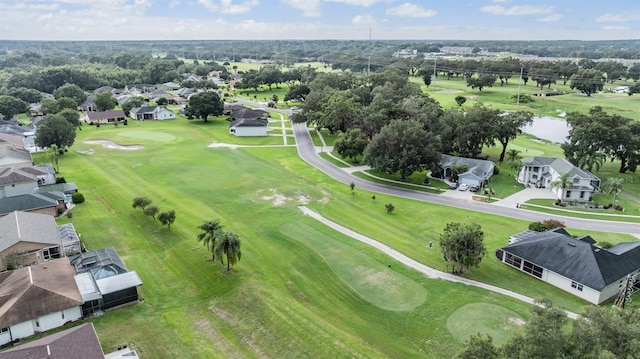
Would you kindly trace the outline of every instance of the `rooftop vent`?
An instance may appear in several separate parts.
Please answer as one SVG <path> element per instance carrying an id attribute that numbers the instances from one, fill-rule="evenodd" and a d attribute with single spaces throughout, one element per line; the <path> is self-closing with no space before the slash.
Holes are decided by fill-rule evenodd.
<path id="1" fill-rule="evenodd" d="M 574 243 L 569 242 L 568 245 L 574 247 L 576 247 L 576 244 Z"/>

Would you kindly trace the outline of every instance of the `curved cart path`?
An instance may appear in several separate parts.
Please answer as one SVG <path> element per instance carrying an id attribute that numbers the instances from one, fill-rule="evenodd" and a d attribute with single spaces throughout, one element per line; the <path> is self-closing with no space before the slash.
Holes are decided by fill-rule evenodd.
<path id="1" fill-rule="evenodd" d="M 460 283 L 489 290 L 489 291 L 501 294 L 532 304 L 536 304 L 534 299 L 512 291 L 492 285 L 465 278 L 437 270 L 412 259 L 392 248 L 382 243 L 358 233 L 329 220 L 317 213 L 304 206 L 297 207 L 305 214 L 337 231 L 346 235 L 354 239 L 369 245 L 379 250 L 405 265 L 418 271 L 430 278 L 439 279 L 443 279 L 452 282 Z M 579 318 L 576 313 L 565 311 L 568 317 L 574 319 Z"/>

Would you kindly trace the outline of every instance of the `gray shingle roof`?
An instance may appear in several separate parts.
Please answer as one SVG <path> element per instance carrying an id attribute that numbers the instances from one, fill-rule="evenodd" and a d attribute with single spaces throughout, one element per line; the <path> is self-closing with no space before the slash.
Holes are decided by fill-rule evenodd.
<path id="1" fill-rule="evenodd" d="M 132 115 L 148 113 L 153 113 L 156 109 L 159 106 L 140 106 L 142 107 L 132 109 L 130 112 Z"/>
<path id="2" fill-rule="evenodd" d="M 637 245 L 625 244 L 619 248 L 624 250 L 606 250 L 593 245 L 593 239 L 588 236 L 576 238 L 558 231 L 550 230 L 509 245 L 500 249 L 596 290 L 601 290 L 630 273 L 640 268 L 640 242 L 633 242 Z"/>
<path id="3" fill-rule="evenodd" d="M 126 117 L 123 111 L 121 110 L 110 110 L 112 111 L 92 112 L 88 112 L 87 114 L 89 119 L 92 120 L 96 120 L 114 118 L 124 118 Z"/>
<path id="4" fill-rule="evenodd" d="M 553 168 L 556 173 L 563 174 L 568 173 L 570 177 L 578 176 L 583 178 L 600 179 L 594 175 L 590 172 L 579 168 L 570 163 L 569 161 L 563 158 L 553 157 L 529 157 L 521 160 L 525 165 L 538 166 L 542 166 L 547 165 L 552 168 Z"/>
<path id="5" fill-rule="evenodd" d="M 52 359 L 104 359 L 105 356 L 92 323 L 86 323 L 81 325 L 23 344 L 0 353 L 0 358 L 5 359 L 39 359 L 43 358 Z"/>
<path id="6" fill-rule="evenodd" d="M 268 121 L 267 119 L 257 118 L 242 118 L 240 119 L 234 120 L 230 125 L 229 127 L 267 127 L 268 125 Z"/>
<path id="7" fill-rule="evenodd" d="M 0 218 L 0 252 L 1 252 L 21 241 L 25 242 L 40 243 L 50 245 L 60 245 L 60 239 L 56 223 L 54 217 L 43 214 L 15 211 L 5 216 Z"/>
<path id="8" fill-rule="evenodd" d="M 18 163 L 19 162 L 29 161 L 33 161 L 30 152 L 24 148 L 20 148 L 12 144 L 3 143 L 5 144 L 0 144 L 0 164 L 4 163 L 7 165 L 11 165 L 12 162 Z"/>
<path id="9" fill-rule="evenodd" d="M 268 112 L 267 112 L 263 110 L 256 110 L 243 107 L 243 108 L 237 110 L 232 112 L 230 116 L 232 120 L 243 119 L 251 119 L 268 117 L 269 116 Z"/>
<path id="10" fill-rule="evenodd" d="M 16 211 L 25 211 L 58 206 L 58 202 L 46 196 L 37 193 L 35 194 L 26 194 L 9 197 L 0 197 L 0 215 Z"/>
<path id="11" fill-rule="evenodd" d="M 492 175 L 495 165 L 492 161 L 460 157 L 443 154 L 440 159 L 440 166 L 444 168 L 453 166 L 457 164 L 463 164 L 467 165 L 468 169 L 466 173 L 472 173 L 480 178 L 484 178 L 487 174 Z"/>

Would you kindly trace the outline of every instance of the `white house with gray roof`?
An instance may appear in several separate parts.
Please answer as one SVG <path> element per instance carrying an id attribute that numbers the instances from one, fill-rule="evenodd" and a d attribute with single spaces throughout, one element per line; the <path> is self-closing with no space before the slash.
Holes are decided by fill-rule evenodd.
<path id="1" fill-rule="evenodd" d="M 463 164 L 467 166 L 467 171 L 463 172 L 458 175 L 458 184 L 466 184 L 470 186 L 479 186 L 487 182 L 494 172 L 495 165 L 492 161 L 460 157 L 443 154 L 440 158 L 440 166 L 443 170 L 442 174 L 444 179 L 448 179 L 451 175 L 453 167 L 460 164 Z"/>
<path id="2" fill-rule="evenodd" d="M 596 241 L 589 236 L 574 237 L 561 227 L 543 232 L 523 232 L 523 234 L 512 236 L 509 245 L 499 249 L 496 253 L 497 258 L 504 263 L 585 300 L 594 304 L 600 304 L 616 296 L 620 285 L 628 275 L 637 275 L 640 271 L 640 242 L 621 243 L 608 249 L 601 248 L 595 245 Z"/>
<path id="3" fill-rule="evenodd" d="M 548 188 L 555 193 L 558 199 L 563 200 L 589 201 L 594 193 L 600 192 L 600 188 L 601 180 L 592 173 L 575 166 L 567 160 L 563 158 L 551 157 L 529 157 L 522 159 L 523 166 L 519 172 L 517 179 L 519 183 L 534 186 L 540 188 Z M 565 189 L 563 194 L 562 188 L 553 188 L 552 183 L 558 179 L 566 172 L 573 185 Z"/>
<path id="4" fill-rule="evenodd" d="M 176 117 L 174 112 L 161 106 L 143 106 L 136 108 L 131 109 L 130 113 L 130 117 L 136 120 L 158 120 L 175 119 Z"/>

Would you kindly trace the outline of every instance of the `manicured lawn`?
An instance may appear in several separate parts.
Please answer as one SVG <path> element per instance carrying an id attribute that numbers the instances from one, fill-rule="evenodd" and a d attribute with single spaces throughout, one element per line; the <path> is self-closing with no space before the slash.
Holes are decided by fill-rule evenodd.
<path id="1" fill-rule="evenodd" d="M 348 187 L 331 179 L 300 160 L 294 147 L 207 148 L 212 142 L 261 144 L 261 138 L 242 139 L 227 134 L 228 124 L 222 117 L 205 123 L 199 120 L 129 122 L 129 126 L 84 127 L 70 151 L 60 161 L 61 176 L 77 184 L 87 201 L 74 209 L 73 222 L 88 249 L 114 246 L 130 270 L 137 270 L 145 284 L 140 288 L 141 303 L 106 312 L 102 317 L 92 319 L 106 351 L 125 343 L 138 349 L 143 358 L 315 357 L 354 357 L 363 358 L 406 357 L 443 358 L 453 355 L 466 335 L 460 327 L 466 319 L 464 312 L 477 312 L 473 304 L 491 305 L 497 323 L 507 323 L 510 318 L 529 318 L 529 305 L 485 290 L 439 280 L 430 280 L 373 249 L 333 231 L 301 214 L 297 206 L 304 203 L 336 222 L 377 239 L 426 264 L 445 269 L 437 246 L 438 236 L 448 221 L 479 222 L 485 232 L 487 254 L 480 267 L 464 275 L 498 285 L 535 297 L 547 297 L 576 312 L 586 303 L 499 263 L 492 252 L 507 242 L 508 235 L 526 229 L 526 222 L 381 195 L 374 201 L 371 193 L 357 189 L 352 196 Z M 225 227 L 241 236 L 243 258 L 229 274 L 220 263 L 206 262 L 210 255 L 196 239 L 201 221 L 219 218 Z M 135 196 L 147 196 L 163 211 L 174 208 L 178 217 L 170 230 L 130 206 Z M 122 151 L 82 143 L 94 139 L 109 139 L 121 144 L 142 144 L 144 150 Z M 506 326 L 501 330 L 485 328 L 497 338 L 507 338 L 513 327 Z M 384 212 L 384 203 L 393 203 L 397 209 L 391 216 Z M 93 155 L 80 153 L 93 148 Z"/>
<path id="2" fill-rule="evenodd" d="M 521 103 L 517 107 L 516 100 L 512 97 L 518 94 L 518 78 L 509 78 L 509 83 L 501 87 L 498 81 L 493 87 L 485 88 L 481 91 L 472 89 L 466 86 L 466 81 L 462 78 L 453 78 L 449 80 L 444 77 L 432 78 L 432 84 L 426 89 L 421 78 L 416 77 L 409 80 L 421 85 L 424 91 L 431 97 L 435 99 L 445 108 L 458 107 L 455 101 L 455 96 L 465 96 L 467 100 L 463 107 L 471 107 L 479 101 L 489 107 L 495 107 L 505 110 L 528 110 L 539 116 L 548 116 L 559 117 L 563 114 L 575 111 L 582 112 L 587 112 L 591 107 L 600 106 L 607 112 L 617 114 L 640 121 L 640 113 L 636 110 L 640 105 L 640 97 L 609 93 L 594 94 L 590 97 L 579 95 L 569 88 L 569 84 L 563 85 L 561 81 L 550 87 L 563 91 L 567 91 L 566 95 L 538 97 L 532 95 L 548 91 L 547 87 L 542 91 L 531 81 L 526 85 L 520 86 L 521 95 L 530 95 L 535 101 L 527 103 Z"/>

